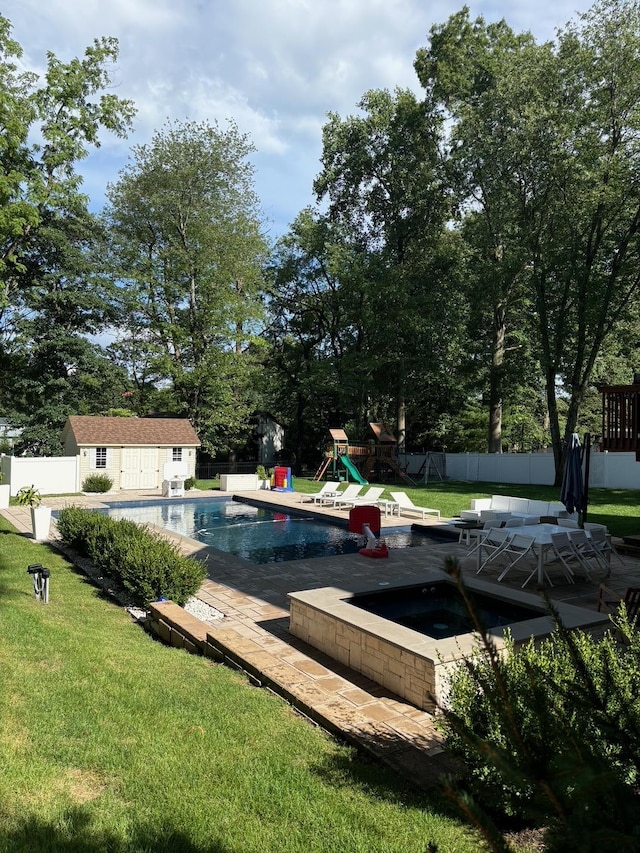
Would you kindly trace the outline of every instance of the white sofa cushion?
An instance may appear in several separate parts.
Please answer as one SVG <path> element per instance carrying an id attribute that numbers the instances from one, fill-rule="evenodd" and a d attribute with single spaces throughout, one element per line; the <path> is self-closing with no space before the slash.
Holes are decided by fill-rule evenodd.
<path id="1" fill-rule="evenodd" d="M 490 508 L 493 510 L 507 512 L 510 510 L 510 501 L 513 499 L 508 496 L 500 495 L 492 495 L 491 499 Z"/>
<path id="2" fill-rule="evenodd" d="M 539 500 L 529 500 L 528 503 L 528 512 L 529 512 L 540 517 L 549 515 L 549 506 L 548 502 Z"/>
<path id="3" fill-rule="evenodd" d="M 479 499 L 472 499 L 470 507 L 471 510 L 482 510 L 491 509 L 491 498 L 481 498 Z"/>
<path id="4" fill-rule="evenodd" d="M 509 511 L 515 513 L 523 513 L 528 514 L 530 513 L 529 506 L 529 502 L 527 499 L 518 497 L 509 497 Z"/>

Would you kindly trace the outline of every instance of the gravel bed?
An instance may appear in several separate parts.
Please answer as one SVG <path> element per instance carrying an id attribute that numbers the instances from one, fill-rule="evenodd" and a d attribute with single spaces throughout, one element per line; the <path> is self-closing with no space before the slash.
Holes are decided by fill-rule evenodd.
<path id="1" fill-rule="evenodd" d="M 224 617 L 224 614 L 205 602 L 193 596 L 188 599 L 184 605 L 185 611 L 197 618 L 205 622 L 215 622 Z"/>

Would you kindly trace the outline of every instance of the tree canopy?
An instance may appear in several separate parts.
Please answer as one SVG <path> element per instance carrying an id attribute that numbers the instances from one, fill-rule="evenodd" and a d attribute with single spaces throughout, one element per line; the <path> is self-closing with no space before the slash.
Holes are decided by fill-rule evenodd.
<path id="1" fill-rule="evenodd" d="M 266 239 L 251 163 L 254 143 L 233 124 L 169 120 L 146 144 L 133 147 L 129 163 L 109 188 L 107 208 L 99 219 L 88 213 L 77 165 L 105 130 L 123 137 L 130 126 L 134 105 L 106 93 L 118 47 L 113 38 L 98 38 L 82 58 L 63 63 L 50 53 L 44 79 L 17 70 L 20 50 L 6 18 L 0 18 L 0 378 L 0 407 L 24 429 L 29 449 L 52 448 L 56 426 L 67 414 L 127 407 L 139 414 L 168 413 L 191 418 L 208 452 L 215 455 L 244 447 L 254 411 L 267 410 L 285 425 L 291 452 L 299 462 L 315 463 L 321 438 L 330 426 L 343 426 L 354 439 L 365 437 L 370 420 L 392 423 L 405 449 L 520 450 L 552 445 L 559 478 L 566 438 L 579 429 L 599 431 L 597 383 L 629 380 L 640 343 L 637 337 L 640 275 L 639 109 L 640 7 L 637 0 L 601 0 L 542 43 L 502 22 L 471 17 L 467 6 L 434 27 L 414 59 L 421 95 L 403 89 L 366 91 L 347 117 L 330 112 L 323 130 L 321 164 L 313 186 L 316 198 L 272 247 Z M 107 328 L 117 339 L 108 349 L 95 343 Z"/>
<path id="2" fill-rule="evenodd" d="M 165 403 L 177 414 L 190 417 L 209 453 L 230 449 L 242 439 L 251 410 L 256 341 L 262 318 L 262 270 L 267 250 L 248 156 L 254 147 L 232 122 L 226 130 L 207 123 L 171 123 L 154 135 L 150 145 L 135 146 L 130 164 L 122 171 L 117 182 L 109 188 L 105 222 L 109 236 L 109 267 L 116 289 L 121 341 L 118 354 L 134 369 L 143 363 L 145 375 L 170 386 Z"/>

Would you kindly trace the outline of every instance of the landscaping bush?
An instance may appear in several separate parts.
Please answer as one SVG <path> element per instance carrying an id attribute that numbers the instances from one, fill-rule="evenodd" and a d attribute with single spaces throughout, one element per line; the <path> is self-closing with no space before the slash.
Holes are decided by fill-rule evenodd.
<path id="1" fill-rule="evenodd" d="M 196 483 L 196 479 L 193 477 L 187 477 L 184 482 L 184 486 L 185 490 L 190 490 L 194 488 Z"/>
<path id="2" fill-rule="evenodd" d="M 450 707 L 444 710 L 441 724 L 448 748 L 465 763 L 468 773 L 462 783 L 450 783 L 448 793 L 483 832 L 492 850 L 507 850 L 489 815 L 503 823 L 506 818 L 545 829 L 545 851 L 602 851 L 640 848 L 640 703 L 640 633 L 629 625 L 623 610 L 614 622 L 617 634 L 609 631 L 601 641 L 581 631 L 567 631 L 558 623 L 551 637 L 537 645 L 532 641 L 516 652 L 511 641 L 503 654 L 497 651 L 490 637 L 482 631 L 479 652 L 461 665 L 451 682 Z"/>
<path id="3" fill-rule="evenodd" d="M 108 475 L 102 474 L 92 474 L 85 479 L 82 485 L 82 491 L 92 493 L 105 493 L 110 491 L 113 485 L 113 480 Z"/>
<path id="4" fill-rule="evenodd" d="M 169 598 L 179 604 L 184 604 L 188 597 L 196 592 L 206 575 L 204 566 L 196 560 L 182 556 L 174 545 L 159 535 L 126 519 L 114 520 L 103 514 L 75 508 L 67 508 L 61 511 L 58 523 L 58 530 L 63 541 L 77 552 L 90 558 L 97 569 L 123 586 L 137 605 L 145 606 L 161 597 Z"/>
<path id="5" fill-rule="evenodd" d="M 76 507 L 68 507 L 60 511 L 57 523 L 58 532 L 63 542 L 81 556 L 87 557 L 91 556 L 92 546 L 98 533 L 97 528 L 106 524 L 109 520 L 105 515 Z"/>

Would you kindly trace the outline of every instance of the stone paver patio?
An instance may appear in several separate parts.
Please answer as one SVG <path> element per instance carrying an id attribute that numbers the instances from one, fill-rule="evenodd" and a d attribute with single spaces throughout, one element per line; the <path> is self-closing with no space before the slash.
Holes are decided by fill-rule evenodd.
<path id="1" fill-rule="evenodd" d="M 209 652 L 215 658 L 245 671 L 251 680 L 277 692 L 310 719 L 341 738 L 375 755 L 411 782 L 427 789 L 450 766 L 432 715 L 410 705 L 363 676 L 343 666 L 289 634 L 287 593 L 332 585 L 348 592 L 386 585 L 418 583 L 425 568 L 442 568 L 446 556 L 458 557 L 464 571 L 474 573 L 475 559 L 466 557 L 466 548 L 453 540 L 405 549 L 391 549 L 388 559 L 374 560 L 355 554 L 261 565 L 254 565 L 182 537 L 177 537 L 184 551 L 207 563 L 209 579 L 202 584 L 197 596 L 224 614 L 224 618 L 204 624 L 174 605 L 158 605 L 158 612 L 180 637 L 185 634 L 207 638 Z M 347 518 L 347 512 L 301 504 L 301 494 L 261 491 L 241 493 L 243 497 L 315 515 Z M 558 583 L 548 590 L 551 598 L 595 610 L 600 577 L 570 585 Z M 140 493 L 125 492 L 100 498 L 80 496 L 47 499 L 47 504 L 56 509 L 69 505 L 99 506 L 112 500 L 158 499 L 159 490 Z M 622 565 L 614 558 L 607 586 L 620 592 L 639 582 L 638 560 L 624 556 Z M 29 509 L 13 507 L 1 513 L 22 533 L 30 535 Z M 382 518 L 383 529 L 412 523 L 414 519 Z M 222 496 L 224 492 L 198 492 L 197 497 Z M 498 571 L 481 575 L 494 582 Z M 438 527 L 438 520 L 425 520 L 424 525 Z M 517 576 L 510 582 L 518 586 Z"/>

